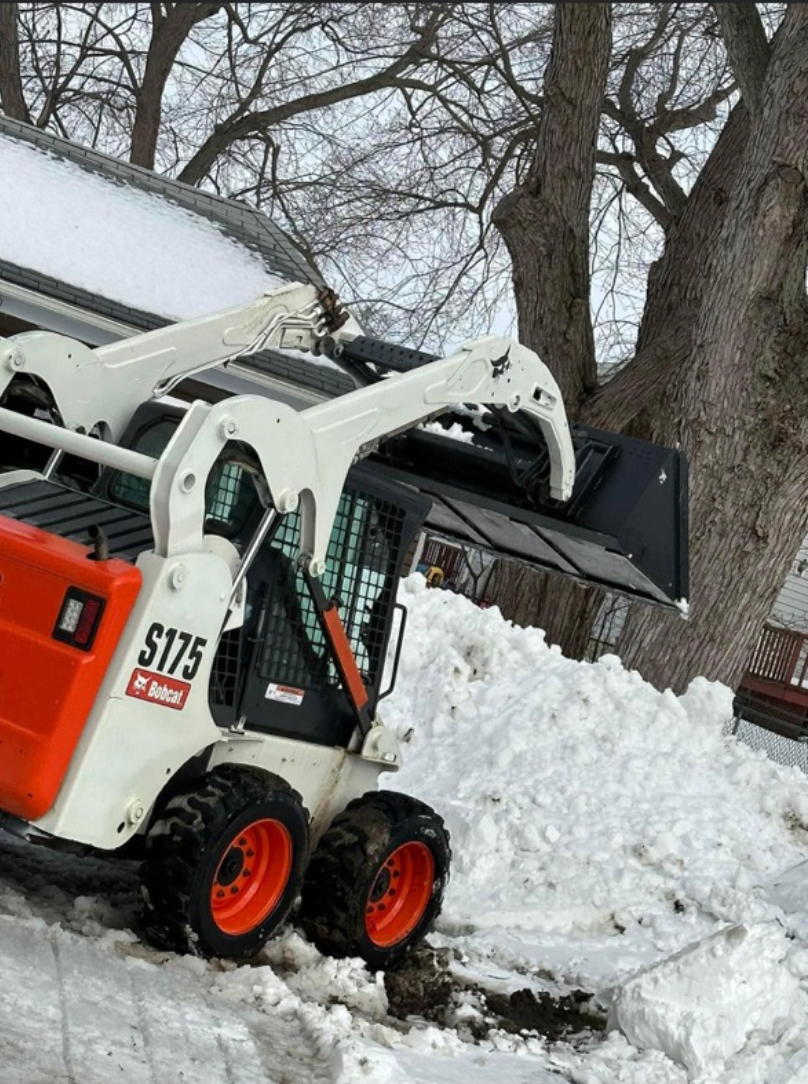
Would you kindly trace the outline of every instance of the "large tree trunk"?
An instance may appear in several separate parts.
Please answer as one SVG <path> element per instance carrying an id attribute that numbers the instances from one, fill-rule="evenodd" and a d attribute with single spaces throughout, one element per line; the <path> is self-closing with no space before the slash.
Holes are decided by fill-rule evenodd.
<path id="1" fill-rule="evenodd" d="M 736 106 L 700 175 L 680 217 L 672 221 L 667 233 L 664 251 L 650 271 L 646 305 L 640 326 L 635 357 L 581 407 L 581 420 L 597 426 L 672 445 L 680 442 L 679 422 L 670 407 L 674 384 L 689 361 L 705 291 L 711 281 L 710 262 L 715 259 L 732 188 L 741 165 L 749 132 L 749 116 L 743 101 Z M 531 620 L 546 630 L 548 641 L 559 645 L 569 657 L 581 658 L 589 642 L 591 624 L 598 611 L 604 593 L 585 589 L 557 577 L 544 576 L 542 588 L 533 587 L 532 597 L 537 601 Z M 653 612 L 655 620 L 679 628 L 677 616 Z"/>
<path id="2" fill-rule="evenodd" d="M 589 219 L 598 128 L 606 82 L 611 44 L 611 13 L 609 4 L 561 4 L 556 5 L 553 46 L 545 77 L 544 101 L 535 156 L 526 182 L 501 200 L 494 213 L 494 221 L 511 253 L 520 340 L 552 363 L 568 410 L 575 414 L 579 402 L 596 387 L 597 379 L 590 310 Z"/>
<path id="3" fill-rule="evenodd" d="M 582 410 L 582 420 L 597 426 L 628 432 L 644 438 L 670 442 L 679 438 L 670 414 L 661 408 L 667 402 L 672 381 L 677 378 L 688 361 L 705 292 L 711 280 L 711 264 L 718 256 L 721 231 L 726 218 L 730 195 L 742 163 L 749 134 L 749 115 L 743 101 L 734 108 L 695 184 L 680 216 L 667 229 L 664 251 L 649 273 L 646 302 L 633 359 L 591 397 Z"/>
<path id="4" fill-rule="evenodd" d="M 569 414 L 575 416 L 581 403 L 596 387 L 597 377 L 590 309 L 589 219 L 599 121 L 605 91 L 611 45 L 611 6 L 607 4 L 561 4 L 556 5 L 552 51 L 545 76 L 544 106 L 539 127 L 535 157 L 526 182 L 501 200 L 493 217 L 511 255 L 520 340 L 551 364 Z M 600 599 L 576 584 L 527 569 L 513 567 L 512 582 L 502 582 L 497 600 L 505 615 L 520 624 L 541 624 L 550 643 L 562 642 L 567 653 L 581 655 L 585 649 Z"/>
<path id="5" fill-rule="evenodd" d="M 0 8 L 0 106 L 6 115 L 18 120 L 31 123 L 31 119 L 24 97 L 20 67 L 18 23 L 18 3 L 1 3 Z"/>
<path id="6" fill-rule="evenodd" d="M 568 578 L 540 573 L 534 569 L 511 561 L 501 560 L 496 575 L 489 584 L 486 593 L 496 604 L 505 618 L 523 627 L 538 625 L 544 630 L 548 643 L 561 645 L 566 655 L 577 658 L 583 658 L 590 643 L 590 634 L 603 599 L 603 592 L 587 588 Z M 572 613 L 578 620 L 569 620 Z M 537 620 L 537 614 L 542 614 L 541 620 Z"/>
<path id="7" fill-rule="evenodd" d="M 619 648 L 627 664 L 636 665 L 649 680 L 681 690 L 697 673 L 734 684 L 741 674 L 790 561 L 806 533 L 805 480 L 808 463 L 808 387 L 804 374 L 807 345 L 805 300 L 807 202 L 804 169 L 808 127 L 808 7 L 791 5 L 774 46 L 760 100 L 721 229 L 707 263 L 709 270 L 688 361 L 670 387 L 664 418 L 658 415 L 657 426 L 678 435 L 691 461 L 691 616 L 687 623 L 662 619 L 652 610 L 633 614 Z M 739 614 L 738 591 L 743 592 L 744 606 Z"/>
<path id="8" fill-rule="evenodd" d="M 160 4 L 151 4 L 153 24 L 142 83 L 136 90 L 136 107 L 130 146 L 130 162 L 154 170 L 161 121 L 163 96 L 168 79 L 180 50 L 194 26 L 217 12 L 222 5 L 218 3 L 183 3 L 166 6 L 165 14 Z"/>
<path id="9" fill-rule="evenodd" d="M 761 46 L 743 84 L 755 108 L 737 104 L 681 213 L 668 227 L 664 253 L 653 269 L 635 358 L 617 378 L 582 404 L 583 420 L 668 443 L 681 443 L 691 460 L 691 615 L 688 623 L 648 607 L 634 607 L 619 648 L 625 661 L 656 683 L 682 690 L 696 673 L 734 683 L 742 671 L 791 559 L 808 527 L 803 495 L 808 453 L 807 391 L 800 371 L 806 348 L 804 232 L 806 224 L 804 148 L 808 143 L 808 114 L 803 105 L 808 84 L 808 12 L 792 4 L 768 58 Z M 548 578 L 536 623 L 551 628 L 550 640 L 580 656 L 592 610 L 592 600 L 574 586 Z M 524 244 L 508 240 L 521 304 L 528 309 L 559 303 L 554 290 L 527 281 L 537 273 L 535 234 L 554 238 L 552 218 L 519 210 Z M 566 355 L 547 351 L 544 319 L 523 319 L 520 306 L 520 330 L 525 340 L 551 362 Z M 738 591 L 747 596 L 739 616 Z"/>

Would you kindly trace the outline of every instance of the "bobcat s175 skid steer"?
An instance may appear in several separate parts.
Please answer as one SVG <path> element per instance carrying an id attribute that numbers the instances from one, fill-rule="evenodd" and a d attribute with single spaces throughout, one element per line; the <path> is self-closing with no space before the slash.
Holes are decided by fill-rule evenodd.
<path id="1" fill-rule="evenodd" d="M 298 896 L 300 925 L 325 952 L 362 956 L 374 968 L 393 964 L 428 931 L 440 908 L 451 860 L 448 836 L 440 816 L 415 798 L 376 789 L 379 774 L 399 767 L 399 747 L 376 712 L 393 683 L 405 621 L 396 619 L 396 585 L 407 553 L 426 515 L 449 536 L 456 532 L 534 564 L 674 608 L 686 592 L 685 464 L 677 452 L 594 430 L 570 431 L 556 382 L 535 354 L 507 338 L 482 338 L 439 360 L 351 334 L 332 293 L 294 284 L 250 304 L 94 349 L 52 333 L 32 332 L 0 340 L 0 606 L 0 826 L 36 841 L 142 853 L 144 928 L 158 946 L 240 959 L 255 952 L 286 918 Z M 364 387 L 301 411 L 257 393 L 185 404 L 168 394 L 193 373 L 266 347 L 328 352 Z M 478 442 L 435 455 L 435 435 L 413 428 L 458 404 L 486 406 Z"/>

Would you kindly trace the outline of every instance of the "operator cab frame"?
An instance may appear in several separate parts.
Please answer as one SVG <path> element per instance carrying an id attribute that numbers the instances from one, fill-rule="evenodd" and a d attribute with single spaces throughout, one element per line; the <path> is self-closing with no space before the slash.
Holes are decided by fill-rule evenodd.
<path id="1" fill-rule="evenodd" d="M 394 624 L 397 585 L 407 553 L 427 513 L 430 501 L 413 490 L 378 478 L 372 471 L 357 465 L 349 472 L 334 522 L 324 574 L 315 585 L 300 566 L 300 519 L 298 511 L 278 517 L 254 556 L 247 573 L 243 624 L 222 633 L 213 662 L 209 691 L 210 712 L 219 727 L 259 731 L 321 744 L 348 747 L 358 723 L 356 699 L 344 680 L 344 664 L 354 667 L 366 695 L 362 714 L 372 719 L 380 699 L 392 691 L 395 677 L 383 688 L 385 662 Z M 225 447 L 206 480 L 206 533 L 223 537 L 243 555 L 267 511 L 261 499 L 262 477 L 253 450 L 234 440 Z M 120 442 L 123 447 L 159 457 L 185 413 L 181 406 L 154 399 L 137 408 Z M 106 467 L 90 490 L 93 497 L 131 510 L 133 518 L 149 518 L 149 481 Z M 336 605 L 351 657 L 341 666 L 323 619 L 323 602 Z"/>

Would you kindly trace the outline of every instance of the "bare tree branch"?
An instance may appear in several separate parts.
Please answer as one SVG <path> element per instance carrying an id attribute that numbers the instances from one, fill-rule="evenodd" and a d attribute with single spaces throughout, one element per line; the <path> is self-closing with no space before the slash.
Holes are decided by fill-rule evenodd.
<path id="1" fill-rule="evenodd" d="M 137 93 L 137 102 L 131 140 L 130 161 L 150 169 L 154 167 L 165 86 L 179 51 L 193 27 L 216 13 L 221 5 L 217 3 L 188 3 L 167 5 L 167 12 L 163 16 L 160 3 L 152 3 L 152 31 L 143 78 Z"/>
<path id="2" fill-rule="evenodd" d="M 713 3 L 712 7 L 721 30 L 733 72 L 750 113 L 757 111 L 761 103 L 761 94 L 770 56 L 770 47 L 756 5 L 752 3 Z"/>
<path id="3" fill-rule="evenodd" d="M 1 3 L 0 8 L 0 106 L 8 116 L 29 123 L 31 119 L 23 91 L 20 66 L 18 22 L 18 3 Z"/>
<path id="4" fill-rule="evenodd" d="M 400 75 L 430 58 L 430 50 L 440 27 L 451 14 L 451 4 L 433 10 L 423 28 L 419 31 L 417 40 L 408 47 L 403 54 L 379 72 L 326 90 L 305 95 L 272 108 L 248 112 L 242 115 L 240 109 L 217 125 L 179 175 L 179 179 L 190 184 L 197 184 L 203 178 L 222 151 L 233 142 L 287 121 L 303 113 L 319 110 L 396 85 Z"/>
<path id="5" fill-rule="evenodd" d="M 586 392 L 598 385 L 590 309 L 589 220 L 598 128 L 607 75 L 611 43 L 611 4 L 576 5 L 563 3 L 556 6 L 553 49 L 545 77 L 545 103 L 540 122 L 536 152 L 527 181 L 499 202 L 493 217 L 513 258 L 519 308 L 520 338 L 554 364 L 564 398 L 573 413 Z M 547 272 L 552 263 L 552 278 Z"/>
<path id="6" fill-rule="evenodd" d="M 599 150 L 597 154 L 597 163 L 611 165 L 616 169 L 627 190 L 652 216 L 665 231 L 672 225 L 673 216 L 666 206 L 654 194 L 649 186 L 641 179 L 636 169 L 636 161 L 632 155 L 625 153 L 615 153 Z"/>

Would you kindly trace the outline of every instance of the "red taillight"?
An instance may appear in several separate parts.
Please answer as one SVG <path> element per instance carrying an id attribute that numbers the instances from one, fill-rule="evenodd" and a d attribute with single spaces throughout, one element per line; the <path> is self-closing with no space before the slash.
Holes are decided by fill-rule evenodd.
<path id="1" fill-rule="evenodd" d="M 64 642 L 84 651 L 90 651 L 106 604 L 104 599 L 90 594 L 76 587 L 70 587 L 65 596 L 56 625 L 53 631 L 53 638 Z"/>

